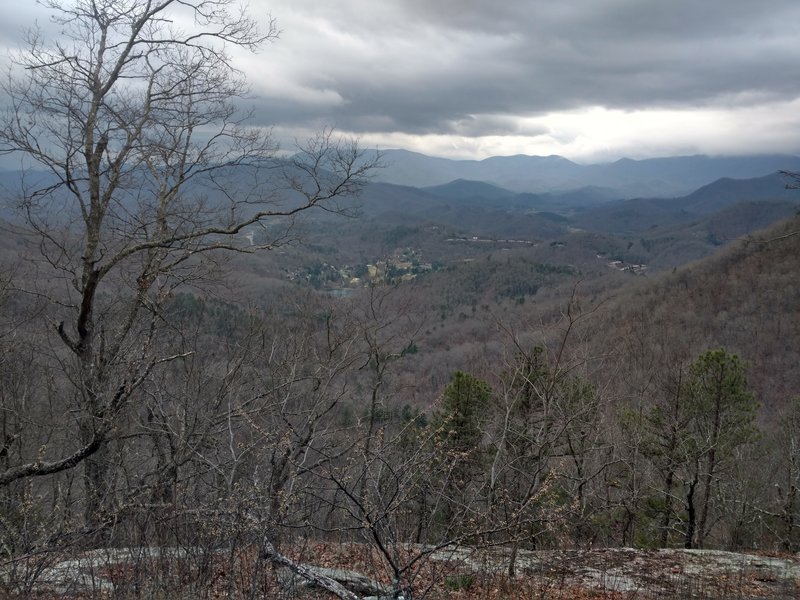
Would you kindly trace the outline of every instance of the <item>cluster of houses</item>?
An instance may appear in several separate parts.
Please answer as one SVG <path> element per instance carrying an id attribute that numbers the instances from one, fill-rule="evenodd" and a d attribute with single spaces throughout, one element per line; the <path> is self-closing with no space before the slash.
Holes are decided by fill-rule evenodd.
<path id="1" fill-rule="evenodd" d="M 317 289 L 354 288 L 377 284 L 385 284 L 411 280 L 423 273 L 435 270 L 434 264 L 427 262 L 420 262 L 417 251 L 410 248 L 395 251 L 392 255 L 372 263 L 353 265 L 336 266 L 325 263 L 319 263 L 298 269 L 287 271 L 286 276 L 290 281 L 307 282 Z"/>
<path id="2" fill-rule="evenodd" d="M 625 272 L 629 272 L 638 275 L 644 275 L 648 267 L 644 264 L 633 264 L 618 260 L 607 261 L 607 266 L 610 268 Z M 607 260 L 607 255 L 603 254 L 596 254 L 598 260 Z"/>

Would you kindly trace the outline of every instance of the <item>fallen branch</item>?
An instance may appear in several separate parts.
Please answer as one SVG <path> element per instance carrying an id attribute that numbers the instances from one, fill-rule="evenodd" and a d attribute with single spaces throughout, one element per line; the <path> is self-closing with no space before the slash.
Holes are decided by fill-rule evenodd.
<path id="1" fill-rule="evenodd" d="M 262 547 L 262 557 L 279 566 L 284 567 L 303 578 L 311 586 L 315 586 L 326 590 L 343 600 L 412 600 L 409 591 L 405 590 L 394 594 L 391 587 L 371 579 L 359 573 L 343 569 L 328 568 L 299 563 L 276 551 L 271 542 L 265 541 Z M 357 594 L 364 594 L 363 598 Z"/>
<path id="2" fill-rule="evenodd" d="M 361 597 L 347 589 L 340 583 L 311 566 L 298 563 L 283 555 L 277 552 L 271 542 L 265 540 L 262 546 L 262 556 L 272 562 L 273 564 L 285 567 L 315 585 L 332 593 L 342 600 L 362 600 Z"/>

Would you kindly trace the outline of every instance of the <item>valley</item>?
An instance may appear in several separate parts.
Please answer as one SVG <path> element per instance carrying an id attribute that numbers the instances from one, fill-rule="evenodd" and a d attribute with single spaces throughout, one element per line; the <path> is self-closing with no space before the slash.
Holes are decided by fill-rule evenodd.
<path id="1" fill-rule="evenodd" d="M 21 3 L 4 12 L 0 125 L 0 600 L 439 600 L 800 599 L 800 86 L 800 44 L 787 26 L 800 18 L 797 1 L 705 3 L 383 2 L 258 0 L 47 0 Z"/>
<path id="2" fill-rule="evenodd" d="M 776 173 L 755 179 L 719 179 L 681 197 L 619 199 L 576 191 L 518 193 L 469 179 L 424 189 L 374 182 L 339 211 L 307 211 L 287 227 L 245 228 L 234 237 L 237 252 L 192 255 L 168 276 L 153 280 L 135 339 L 148 339 L 148 370 L 109 432 L 101 459 L 113 481 L 90 528 L 81 513 L 89 500 L 71 469 L 5 486 L 3 525 L 10 557 L 2 572 L 3 589 L 52 590 L 62 566 L 61 550 L 119 543 L 156 546 L 218 564 L 221 541 L 242 538 L 231 564 L 271 593 L 303 594 L 269 570 L 268 564 L 324 566 L 319 557 L 330 554 L 333 565 L 358 569 L 382 585 L 447 590 L 457 584 L 466 598 L 478 580 L 503 591 L 514 580 L 555 593 L 674 597 L 693 586 L 729 594 L 716 578 L 670 572 L 668 586 L 651 583 L 628 562 L 656 561 L 676 547 L 793 553 L 800 543 L 792 490 L 800 488 L 793 438 L 798 426 L 800 299 L 795 283 L 800 253 L 800 195 Z M 56 276 L 64 266 L 43 257 L 30 234 L 8 216 L 2 246 L 4 399 L 2 465 L 7 476 L 32 459 L 54 465 L 61 451 L 80 444 L 81 421 L 73 418 L 75 391 L 58 396 L 51 390 L 70 389 L 72 368 L 52 322 L 75 311 L 70 282 Z M 131 569 L 154 569 L 148 554 L 126 558 L 127 564 L 81 567 L 80 594 L 116 593 Z M 97 311 L 117 327 L 121 307 L 145 285 L 132 264 L 102 286 Z M 714 446 L 704 446 L 714 410 L 701 386 L 706 369 L 735 373 L 731 404 L 724 406 Z M 566 552 L 574 562 L 559 583 L 526 567 L 529 559 L 554 560 Z M 453 552 L 490 552 L 496 546 L 504 555 L 502 568 L 478 571 Z M 110 367 L 121 376 L 140 360 L 133 344 Z M 767 595 L 796 589 L 792 577 L 774 585 L 746 584 Z M 629 558 L 606 569 L 591 564 L 617 547 Z M 250 531 L 271 531 L 268 554 L 255 553 Z M 58 248 L 80 247 L 68 228 L 62 230 Z M 353 543 L 370 557 L 368 566 L 348 554 Z M 216 589 L 187 574 L 197 589 Z M 46 514 L 43 501 L 63 507 Z M 302 538 L 316 551 L 298 550 Z M 734 569 L 730 578 L 751 577 Z"/>

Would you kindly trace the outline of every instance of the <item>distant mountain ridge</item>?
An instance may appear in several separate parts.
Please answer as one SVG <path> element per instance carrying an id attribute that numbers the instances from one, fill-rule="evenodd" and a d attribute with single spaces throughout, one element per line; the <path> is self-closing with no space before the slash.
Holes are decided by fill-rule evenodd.
<path id="1" fill-rule="evenodd" d="M 724 177 L 696 189 L 685 195 L 665 198 L 645 197 L 626 199 L 615 198 L 611 189 L 589 186 L 564 192 L 518 193 L 486 182 L 457 179 L 445 184 L 421 188 L 376 182 L 366 188 L 363 199 L 364 209 L 373 214 L 391 209 L 399 210 L 408 215 L 429 210 L 444 203 L 454 207 L 519 212 L 550 210 L 574 216 L 585 226 L 602 215 L 601 219 L 615 213 L 626 214 L 643 213 L 654 219 L 670 216 L 668 222 L 679 216 L 680 221 L 714 213 L 740 203 L 773 202 L 794 205 L 800 204 L 800 190 L 787 188 L 785 177 L 781 173 L 775 172 L 765 176 L 740 179 Z"/>
<path id="2" fill-rule="evenodd" d="M 626 158 L 610 163 L 581 165 L 560 156 L 533 156 L 521 155 L 489 158 L 482 160 L 454 160 L 429 156 L 404 150 L 382 150 L 385 166 L 375 174 L 375 181 L 425 188 L 443 185 L 456 180 L 480 181 L 515 192 L 563 192 L 590 186 L 596 186 L 611 191 L 620 199 L 640 197 L 675 197 L 685 195 L 721 178 L 752 178 L 764 176 L 781 170 L 800 171 L 800 157 L 791 155 L 760 155 L 729 157 L 715 157 L 700 155 L 635 160 Z"/>
<path id="3" fill-rule="evenodd" d="M 727 207 L 736 202 L 758 200 L 780 200 L 794 202 L 800 201 L 800 191 L 793 189 L 788 189 L 785 177 L 779 173 L 775 172 L 765 176 L 745 179 L 725 177 L 698 189 L 680 200 L 686 209 L 707 214 Z"/>
<path id="4" fill-rule="evenodd" d="M 767 176 L 747 179 L 721 178 L 686 195 L 672 198 L 639 198 L 619 200 L 609 199 L 606 189 L 590 187 L 570 192 L 518 193 L 479 181 L 455 180 L 444 185 L 419 188 L 375 182 L 366 187 L 362 199 L 363 215 L 378 227 L 405 226 L 413 228 L 439 226 L 458 235 L 497 239 L 552 240 L 574 240 L 570 244 L 595 246 L 633 264 L 645 263 L 655 270 L 671 267 L 705 256 L 727 241 L 740 238 L 798 212 L 800 205 L 800 190 L 786 189 L 785 177 L 776 172 Z M 625 244 L 591 242 L 592 236 L 623 239 Z M 583 241 L 573 235 L 590 236 Z"/>

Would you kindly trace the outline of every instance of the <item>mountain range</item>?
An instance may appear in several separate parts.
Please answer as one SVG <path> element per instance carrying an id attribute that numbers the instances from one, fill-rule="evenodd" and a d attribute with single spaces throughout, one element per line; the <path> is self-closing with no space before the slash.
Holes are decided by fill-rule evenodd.
<path id="1" fill-rule="evenodd" d="M 581 165 L 560 156 L 532 156 L 522 155 L 488 158 L 480 161 L 470 160 L 453 160 L 425 155 L 404 150 L 386 150 L 381 152 L 385 166 L 375 174 L 375 181 L 418 187 L 438 186 L 459 179 L 482 181 L 515 192 L 562 192 L 591 186 L 605 195 L 620 198 L 681 196 L 721 178 L 750 178 L 763 176 L 776 171 L 800 171 L 800 157 L 791 155 L 760 155 L 729 157 L 718 157 L 699 155 L 634 160 L 626 158 L 610 163 Z"/>
<path id="2" fill-rule="evenodd" d="M 369 185 L 364 192 L 362 206 L 365 213 L 371 216 L 383 215 L 402 220 L 436 220 L 436 216 L 457 208 L 461 220 L 467 211 L 478 210 L 488 213 L 507 212 L 520 216 L 552 212 L 561 215 L 579 227 L 621 233 L 626 233 L 690 221 L 716 213 L 741 203 L 769 203 L 775 206 L 793 206 L 800 201 L 800 191 L 787 188 L 785 177 L 779 171 L 768 175 L 746 179 L 720 178 L 685 195 L 673 197 L 646 197 L 626 199 L 613 199 L 603 188 L 589 187 L 560 192 L 518 193 L 487 182 L 458 179 L 445 184 L 421 188 L 376 182 Z"/>
<path id="3" fill-rule="evenodd" d="M 382 154 L 385 167 L 378 170 L 358 201 L 367 227 L 375 231 L 401 226 L 443 226 L 449 235 L 498 239 L 547 240 L 578 232 L 627 237 L 652 249 L 667 242 L 674 248 L 676 239 L 702 240 L 703 246 L 660 261 L 650 250 L 640 257 L 666 266 L 702 255 L 726 239 L 738 238 L 798 211 L 800 191 L 787 188 L 787 178 L 778 170 L 800 170 L 800 157 L 781 155 L 734 157 L 691 156 L 643 160 L 623 159 L 610 164 L 580 165 L 558 156 L 542 157 L 525 156 L 495 157 L 481 161 L 456 161 L 391 149 Z M 16 188 L 24 176 L 21 172 L 1 171 L 0 218 L 12 222 L 21 215 L 14 209 Z M 44 173 L 28 172 L 24 174 L 25 182 L 51 180 Z M 654 192 L 631 197 L 626 193 L 635 189 Z M 203 194 L 208 190 L 186 190 Z"/>

